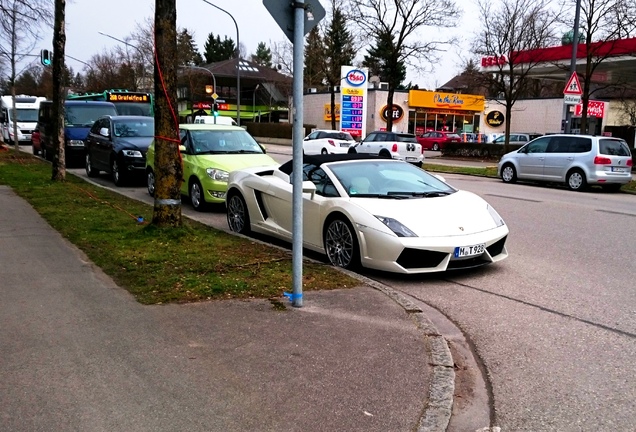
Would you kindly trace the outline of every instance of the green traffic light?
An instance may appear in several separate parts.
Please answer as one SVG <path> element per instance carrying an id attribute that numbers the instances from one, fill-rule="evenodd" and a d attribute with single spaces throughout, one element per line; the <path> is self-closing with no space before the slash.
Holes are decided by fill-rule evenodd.
<path id="1" fill-rule="evenodd" d="M 50 51 L 46 49 L 42 49 L 41 52 L 41 64 L 45 66 L 50 66 L 52 62 L 52 56 Z"/>

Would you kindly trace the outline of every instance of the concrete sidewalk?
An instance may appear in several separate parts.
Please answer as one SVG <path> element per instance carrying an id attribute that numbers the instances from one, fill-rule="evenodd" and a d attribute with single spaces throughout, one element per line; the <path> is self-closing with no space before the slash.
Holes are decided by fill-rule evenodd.
<path id="1" fill-rule="evenodd" d="M 445 341 L 419 308 L 388 287 L 363 285 L 352 289 L 305 293 L 305 306 L 278 311 L 266 300 L 204 302 L 198 304 L 141 306 L 46 223 L 31 206 L 5 186 L 0 189 L 0 430 L 13 431 L 323 431 L 445 431 L 451 415 L 454 377 L 453 364 Z"/>

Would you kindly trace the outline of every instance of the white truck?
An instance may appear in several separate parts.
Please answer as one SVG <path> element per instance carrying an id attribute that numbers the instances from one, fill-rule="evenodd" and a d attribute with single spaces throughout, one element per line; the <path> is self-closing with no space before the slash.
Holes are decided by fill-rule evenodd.
<path id="1" fill-rule="evenodd" d="M 5 143 L 14 143 L 14 119 L 17 124 L 17 134 L 19 143 L 24 144 L 31 144 L 31 133 L 35 128 L 38 120 L 39 104 L 47 98 L 20 94 L 15 96 L 15 112 L 14 114 L 13 99 L 11 95 L 4 95 L 0 97 L 0 127 L 2 131 L 2 137 Z"/>

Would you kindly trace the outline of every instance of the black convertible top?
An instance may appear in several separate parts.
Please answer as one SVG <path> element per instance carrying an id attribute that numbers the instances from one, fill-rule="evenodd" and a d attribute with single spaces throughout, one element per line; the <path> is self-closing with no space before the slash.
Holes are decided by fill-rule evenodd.
<path id="1" fill-rule="evenodd" d="M 319 166 L 325 163 L 344 161 L 368 159 L 380 159 L 378 156 L 369 154 L 353 153 L 349 153 L 345 154 L 337 154 L 315 155 L 303 155 L 303 164 L 311 164 Z M 279 170 L 288 175 L 291 175 L 293 168 L 293 158 L 279 166 Z"/>

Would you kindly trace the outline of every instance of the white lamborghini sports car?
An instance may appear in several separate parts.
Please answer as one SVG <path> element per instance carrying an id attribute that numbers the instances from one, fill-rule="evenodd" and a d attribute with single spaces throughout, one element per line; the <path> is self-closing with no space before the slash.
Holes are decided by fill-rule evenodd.
<path id="1" fill-rule="evenodd" d="M 305 248 L 325 254 L 333 265 L 353 270 L 359 266 L 397 273 L 414 274 L 475 267 L 503 260 L 508 256 L 505 244 L 509 230 L 500 215 L 482 198 L 470 192 L 457 190 L 437 177 L 407 162 L 364 155 L 362 154 L 304 156 L 303 163 L 303 242 Z M 226 204 L 228 225 L 232 231 L 248 235 L 252 231 L 292 242 L 292 160 L 277 167 L 248 168 L 230 173 Z"/>

